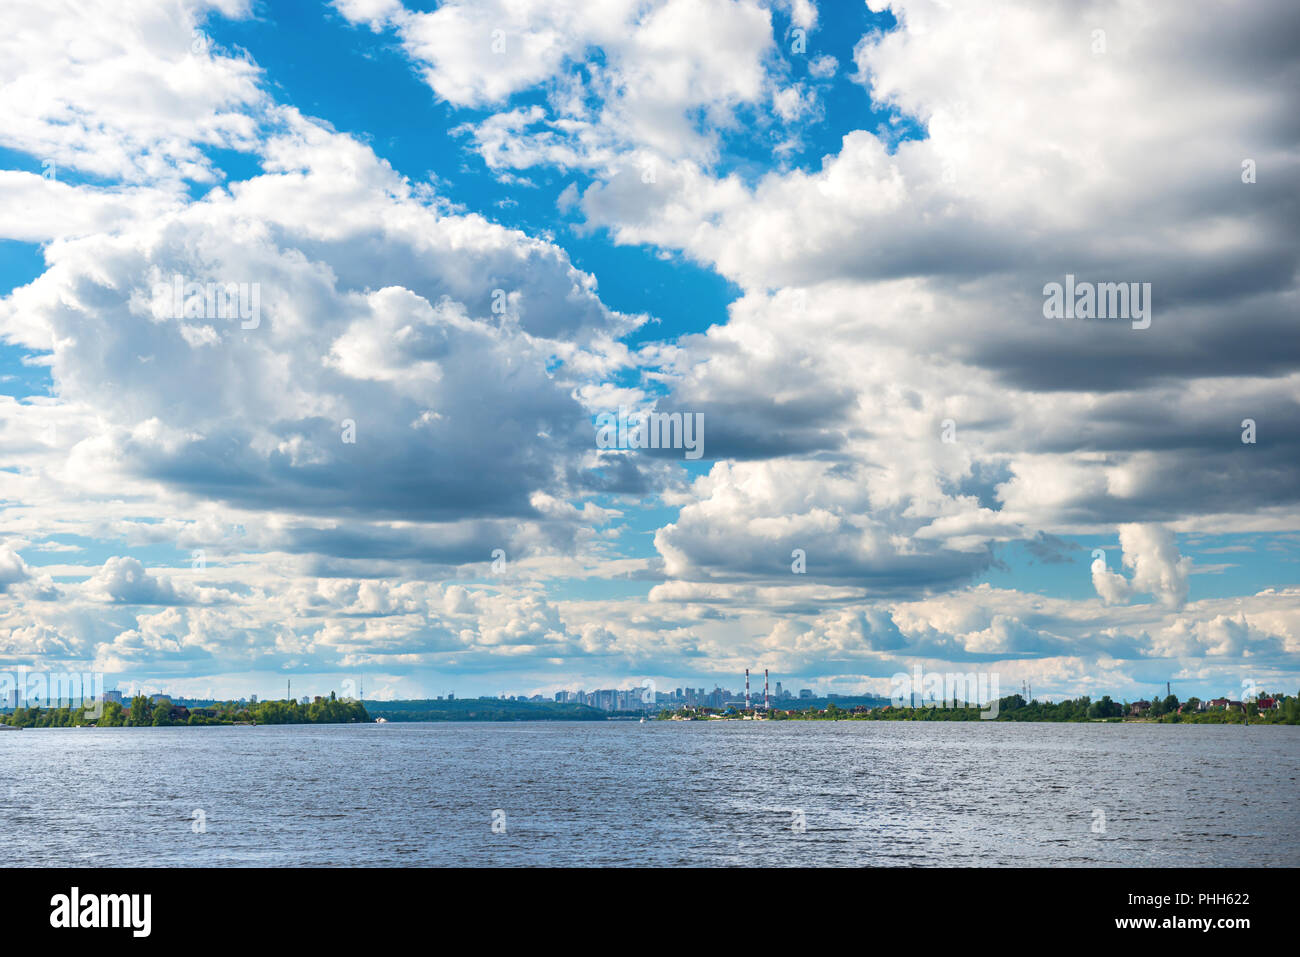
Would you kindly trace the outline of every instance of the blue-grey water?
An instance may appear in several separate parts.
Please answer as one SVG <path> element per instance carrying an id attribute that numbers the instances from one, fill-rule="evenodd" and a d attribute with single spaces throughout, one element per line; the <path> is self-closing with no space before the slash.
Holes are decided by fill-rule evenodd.
<path id="1" fill-rule="evenodd" d="M 658 865 L 1300 865 L 1300 727 L 858 722 L 723 723 L 611 722 L 28 730 L 1 733 L 0 844 L 10 865 Z"/>

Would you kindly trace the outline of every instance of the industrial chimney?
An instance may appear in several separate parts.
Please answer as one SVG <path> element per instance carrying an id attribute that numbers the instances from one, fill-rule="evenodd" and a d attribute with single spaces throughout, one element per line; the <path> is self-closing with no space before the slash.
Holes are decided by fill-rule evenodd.
<path id="1" fill-rule="evenodd" d="M 770 710 L 769 683 L 768 678 L 768 669 L 765 668 L 764 697 L 764 707 L 765 711 Z"/>
<path id="2" fill-rule="evenodd" d="M 745 668 L 745 709 L 750 710 L 750 686 L 749 669 Z"/>

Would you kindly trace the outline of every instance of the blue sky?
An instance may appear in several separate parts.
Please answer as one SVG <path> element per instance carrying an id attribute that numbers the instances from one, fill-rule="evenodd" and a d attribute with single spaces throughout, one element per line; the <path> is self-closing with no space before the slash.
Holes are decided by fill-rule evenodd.
<path id="1" fill-rule="evenodd" d="M 13 24 L 26 51 L 5 76 L 16 118 L 0 136 L 0 266 L 5 532 L 0 544 L 0 666 L 96 668 L 126 686 L 271 695 L 290 676 L 305 693 L 357 679 L 382 696 L 548 692 L 561 688 L 730 683 L 746 665 L 822 691 L 884 691 L 896 670 L 981 667 L 1050 695 L 1144 696 L 1172 677 L 1193 694 L 1296 684 L 1300 586 L 1294 320 L 1296 236 L 1279 209 L 1300 165 L 1284 99 L 1265 94 L 1255 112 L 1199 117 L 1169 92 L 1196 86 L 1198 48 L 1213 46 L 1216 89 L 1248 88 L 1287 59 L 1239 60 L 1164 14 L 1001 5 L 990 23 L 930 2 L 815 5 L 805 0 L 613 3 L 597 17 L 569 4 L 187 3 L 104 20 L 101 45 L 71 54 L 57 42 L 81 28 L 71 7 Z M 1152 326 L 1045 319 L 1040 289 L 1069 272 L 1098 281 L 1150 281 L 1158 317 Z M 620 407 L 700 416 L 704 455 L 598 448 L 592 423 Z M 156 287 L 170 276 L 258 291 L 258 324 L 242 330 L 223 313 L 170 314 Z M 1267 3 L 1232 28 L 1249 37 L 1282 14 Z M 1246 183 L 1238 155 L 1256 154 L 1269 175 Z"/>

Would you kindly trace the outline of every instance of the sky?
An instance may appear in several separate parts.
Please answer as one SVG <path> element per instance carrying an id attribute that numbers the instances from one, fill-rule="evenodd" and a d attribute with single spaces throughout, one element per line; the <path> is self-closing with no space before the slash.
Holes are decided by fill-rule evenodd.
<path id="1" fill-rule="evenodd" d="M 50 1 L 6 5 L 0 29 L 0 671 L 99 671 L 109 686 L 196 696 L 315 694 L 358 686 L 374 698 L 550 693 L 560 689 L 741 686 L 744 668 L 820 693 L 888 693 L 898 671 L 990 673 L 1008 694 L 1029 683 L 1038 697 L 1211 695 L 1300 690 L 1300 121 L 1300 8 L 1289 0 L 1162 2 L 683 0 L 266 3 L 252 0 Z M 625 413 L 677 413 L 700 426 L 698 454 L 599 441 L 599 421 Z M 1068 319 L 1050 309 L 1052 283 L 1072 290 Z M 1093 308 L 1072 299 L 1106 283 Z"/>

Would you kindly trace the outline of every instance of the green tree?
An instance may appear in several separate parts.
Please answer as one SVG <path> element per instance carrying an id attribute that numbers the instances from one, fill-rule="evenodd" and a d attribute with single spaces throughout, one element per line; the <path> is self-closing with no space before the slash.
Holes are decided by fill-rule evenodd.
<path id="1" fill-rule="evenodd" d="M 170 700 L 163 697 L 153 706 L 152 726 L 167 726 L 173 724 L 170 714 L 172 707 Z"/>
<path id="2" fill-rule="evenodd" d="M 110 701 L 103 704 L 103 711 L 97 723 L 102 727 L 120 727 L 124 724 L 125 716 L 124 710 L 120 702 Z"/>

